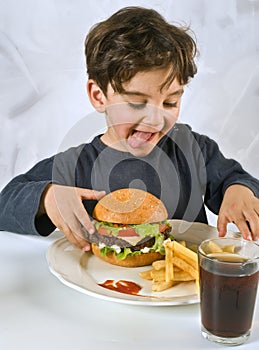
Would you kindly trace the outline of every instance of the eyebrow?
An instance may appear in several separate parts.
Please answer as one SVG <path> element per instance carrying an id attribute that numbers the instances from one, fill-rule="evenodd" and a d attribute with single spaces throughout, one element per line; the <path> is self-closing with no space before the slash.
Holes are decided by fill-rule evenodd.
<path id="1" fill-rule="evenodd" d="M 147 97 L 151 97 L 150 95 L 143 93 L 139 91 L 129 91 L 125 90 L 122 94 L 122 95 L 133 96 L 133 95 L 136 96 Z M 176 96 L 181 96 L 184 92 L 184 91 L 181 87 L 181 89 L 175 91 L 167 95 L 167 97 Z"/>

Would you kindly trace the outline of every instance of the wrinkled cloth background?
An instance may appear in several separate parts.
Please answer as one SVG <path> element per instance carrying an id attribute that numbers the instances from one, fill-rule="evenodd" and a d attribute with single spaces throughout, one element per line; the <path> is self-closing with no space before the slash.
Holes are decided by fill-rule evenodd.
<path id="1" fill-rule="evenodd" d="M 96 1 L 74 0 L 0 0 L 0 189 L 4 186 L 12 177 L 27 170 L 41 159 L 49 156 L 68 146 L 91 140 L 94 135 L 103 131 L 105 127 L 103 115 L 95 113 L 88 100 L 85 89 L 86 75 L 84 52 L 84 41 L 86 34 L 92 25 L 106 18 L 122 7 L 132 5 L 144 6 L 158 10 L 170 22 L 190 25 L 196 36 L 200 54 L 197 60 L 198 73 L 185 90 L 180 117 L 180 121 L 189 123 L 195 131 L 206 134 L 217 141 L 225 156 L 237 159 L 253 175 L 259 179 L 259 44 L 258 40 L 259 24 L 259 0 L 204 0 L 128 1 L 102 0 Z"/>

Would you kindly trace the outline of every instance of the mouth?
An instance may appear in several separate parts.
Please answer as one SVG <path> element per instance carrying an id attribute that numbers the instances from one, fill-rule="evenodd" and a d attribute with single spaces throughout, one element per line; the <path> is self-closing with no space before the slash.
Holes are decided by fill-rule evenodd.
<path id="1" fill-rule="evenodd" d="M 147 132 L 135 129 L 131 132 L 131 133 L 128 138 L 128 143 L 133 149 L 138 148 L 144 145 L 148 142 L 151 142 L 154 138 L 157 133 L 158 132 Z"/>

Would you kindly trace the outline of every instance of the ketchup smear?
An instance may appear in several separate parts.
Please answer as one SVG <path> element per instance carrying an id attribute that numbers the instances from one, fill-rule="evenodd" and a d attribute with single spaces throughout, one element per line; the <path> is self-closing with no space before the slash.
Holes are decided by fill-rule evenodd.
<path id="1" fill-rule="evenodd" d="M 141 286 L 140 286 L 134 282 L 124 280 L 120 280 L 116 282 L 113 280 L 107 280 L 103 283 L 99 284 L 99 286 L 103 287 L 110 290 L 116 291 L 121 293 L 134 295 L 138 295 L 139 291 L 141 290 Z"/>

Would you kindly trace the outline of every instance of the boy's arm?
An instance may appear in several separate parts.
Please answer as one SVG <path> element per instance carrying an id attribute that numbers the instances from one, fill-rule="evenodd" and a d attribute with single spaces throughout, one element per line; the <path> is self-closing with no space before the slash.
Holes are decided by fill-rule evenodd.
<path id="1" fill-rule="evenodd" d="M 206 166 L 207 182 L 207 186 L 205 198 L 205 203 L 212 212 L 219 215 L 218 220 L 218 229 L 221 236 L 225 236 L 227 223 L 234 222 L 244 237 L 248 239 L 255 239 L 259 238 L 259 181 L 244 170 L 240 164 L 234 160 L 225 158 L 220 151 L 216 142 L 206 137 L 205 136 L 202 145 L 202 151 Z"/>
<path id="2" fill-rule="evenodd" d="M 43 236 L 47 236 L 54 231 L 56 227 L 44 211 L 42 200 L 48 185 L 52 183 L 56 183 L 71 186 L 75 186 L 75 170 L 78 158 L 83 148 L 83 145 L 77 147 L 71 148 L 64 152 L 61 152 L 52 157 L 43 160 L 39 162 L 26 173 L 17 176 L 7 184 L 0 194 L 0 229 L 23 234 L 39 234 Z"/>
<path id="3" fill-rule="evenodd" d="M 205 136 L 196 134 L 196 137 L 199 143 L 203 160 L 206 170 L 202 173 L 201 178 L 203 177 L 205 183 L 206 189 L 204 201 L 206 205 L 213 213 L 218 214 L 223 200 L 224 195 L 228 187 L 235 184 L 243 185 L 251 190 L 255 197 L 259 198 L 259 180 L 255 178 L 242 168 L 242 166 L 236 160 L 225 158 L 221 152 L 216 142 Z M 207 175 L 204 179 L 204 173 Z"/>
<path id="4" fill-rule="evenodd" d="M 52 158 L 40 162 L 24 175 L 20 175 L 13 179 L 3 190 L 0 195 L 0 230 L 4 230 L 24 234 L 39 234 L 43 236 L 47 236 L 57 228 L 61 230 L 71 243 L 83 249 L 90 250 L 90 245 L 85 239 L 83 227 L 89 231 L 94 231 L 93 225 L 83 205 L 82 200 L 99 200 L 106 192 L 76 187 L 75 171 L 78 158 L 78 149 L 72 149 L 64 153 L 61 153 Z"/>
<path id="5" fill-rule="evenodd" d="M 0 229 L 23 234 L 39 234 L 45 236 L 50 234 L 56 228 L 49 218 L 45 215 L 36 218 L 40 204 L 42 195 L 48 184 L 52 182 L 52 170 L 53 158 L 49 158 L 39 163 L 25 174 L 16 177 L 6 185 L 0 194 Z"/>

